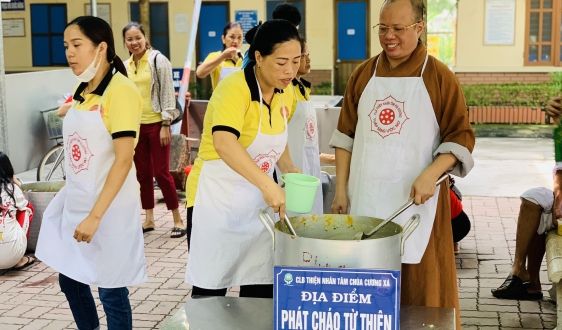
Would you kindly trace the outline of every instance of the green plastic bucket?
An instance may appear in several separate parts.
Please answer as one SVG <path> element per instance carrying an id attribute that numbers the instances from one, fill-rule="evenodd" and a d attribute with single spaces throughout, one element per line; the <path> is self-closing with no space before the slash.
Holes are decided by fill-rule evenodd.
<path id="1" fill-rule="evenodd" d="M 286 199 L 286 209 L 291 212 L 304 214 L 309 213 L 312 211 L 318 187 L 321 183 L 319 179 L 311 175 L 295 173 L 288 173 L 281 176 L 285 183 Z"/>

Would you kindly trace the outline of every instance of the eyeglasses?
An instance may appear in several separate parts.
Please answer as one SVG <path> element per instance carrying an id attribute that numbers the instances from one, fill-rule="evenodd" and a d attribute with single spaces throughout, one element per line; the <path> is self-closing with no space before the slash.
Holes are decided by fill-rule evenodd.
<path id="1" fill-rule="evenodd" d="M 406 30 L 420 23 L 420 21 L 417 22 L 407 26 L 399 25 L 395 25 L 391 27 L 387 26 L 383 24 L 378 24 L 372 27 L 374 29 L 378 27 L 378 31 L 377 32 L 379 36 L 385 36 L 390 30 L 394 36 L 401 36 L 405 34 Z"/>

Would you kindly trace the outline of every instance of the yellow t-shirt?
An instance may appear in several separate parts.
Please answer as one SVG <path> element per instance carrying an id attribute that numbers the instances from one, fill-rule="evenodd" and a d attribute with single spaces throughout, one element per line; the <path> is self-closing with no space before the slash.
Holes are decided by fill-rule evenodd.
<path id="1" fill-rule="evenodd" d="M 114 137 L 131 136 L 135 136 L 135 147 L 138 140 L 142 107 L 142 98 L 135 84 L 125 76 L 118 72 L 113 77 L 110 70 L 100 84 L 95 90 L 84 97 L 83 92 L 86 84 L 79 84 L 75 92 L 74 99 L 80 98 L 84 98 L 84 102 L 76 101 L 74 104 L 74 109 L 80 111 L 98 111 L 100 99 L 101 101 L 101 113 L 102 119 L 108 131 Z"/>
<path id="2" fill-rule="evenodd" d="M 301 80 L 300 78 L 301 83 L 295 78 L 294 78 L 288 88 L 295 95 L 294 106 L 296 109 L 296 103 L 302 101 L 308 101 L 310 98 L 311 88 L 311 84 L 307 81 L 301 78 Z"/>
<path id="3" fill-rule="evenodd" d="M 219 81 L 220 75 L 222 68 L 233 68 L 237 67 L 241 68 L 242 66 L 243 60 L 240 56 L 235 64 L 233 60 L 225 60 L 212 71 L 210 75 L 211 75 L 212 86 L 213 90 L 215 90 Z M 218 51 L 210 53 L 205 59 L 204 62 L 210 61 L 216 58 L 221 55 L 222 51 Z"/>
<path id="4" fill-rule="evenodd" d="M 143 105 L 141 120 L 141 124 L 150 124 L 160 122 L 162 121 L 162 117 L 160 113 L 155 112 L 152 107 L 151 98 L 152 77 L 150 65 L 148 61 L 150 51 L 148 49 L 138 63 L 138 67 L 136 67 L 132 54 L 126 67 L 128 76 L 136 85 L 142 97 Z"/>
<path id="5" fill-rule="evenodd" d="M 249 147 L 257 135 L 260 115 L 259 89 L 254 74 L 253 65 L 249 65 L 246 69 L 228 75 L 212 95 L 205 114 L 202 136 L 198 156 L 189 175 L 186 189 L 187 207 L 193 206 L 195 198 L 199 177 L 204 162 L 220 159 L 213 145 L 213 132 L 219 130 L 228 131 L 236 134 L 241 145 L 245 148 Z M 269 107 L 264 103 L 261 109 L 261 133 L 268 135 L 280 134 L 286 129 L 282 115 L 283 110 L 290 120 L 294 111 L 294 94 L 290 84 L 285 91 L 277 90 Z"/>

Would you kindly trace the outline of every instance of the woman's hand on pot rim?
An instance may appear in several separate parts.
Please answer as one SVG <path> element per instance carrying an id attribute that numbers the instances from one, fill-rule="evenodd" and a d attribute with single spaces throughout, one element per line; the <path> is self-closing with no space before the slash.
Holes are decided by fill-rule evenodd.
<path id="1" fill-rule="evenodd" d="M 265 187 L 261 189 L 263 198 L 267 205 L 271 207 L 275 213 L 280 213 L 280 219 L 283 221 L 285 217 L 285 191 L 278 185 L 272 180 Z"/>
<path id="2" fill-rule="evenodd" d="M 347 193 L 344 192 L 342 193 L 336 193 L 334 200 L 331 207 L 333 214 L 348 214 L 349 204 L 350 204 L 349 197 L 348 198 Z"/>

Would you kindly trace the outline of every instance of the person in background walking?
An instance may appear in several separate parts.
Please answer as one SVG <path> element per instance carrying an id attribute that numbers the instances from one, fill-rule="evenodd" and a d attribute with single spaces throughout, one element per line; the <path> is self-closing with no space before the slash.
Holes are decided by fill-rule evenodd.
<path id="1" fill-rule="evenodd" d="M 15 270 L 21 270 L 37 261 L 33 256 L 24 256 L 27 246 L 27 239 L 33 214 L 33 210 L 31 205 L 26 199 L 20 185 L 14 175 L 14 171 L 11 162 L 6 154 L 0 152 L 0 242 L 0 269 L 12 268 Z"/>
<path id="2" fill-rule="evenodd" d="M 210 53 L 199 66 L 196 71 L 197 78 L 204 78 L 211 74 L 212 88 L 214 91 L 220 80 L 221 80 L 229 74 L 240 69 L 242 65 L 242 56 L 240 52 L 240 48 L 243 42 L 243 32 L 239 23 L 235 22 L 228 22 L 224 28 L 222 36 L 223 50 Z"/>
<path id="3" fill-rule="evenodd" d="M 124 63 L 129 77 L 137 86 L 142 97 L 143 103 L 139 139 L 135 152 L 134 160 L 137 172 L 137 178 L 141 188 L 141 197 L 142 207 L 147 214 L 143 225 L 143 232 L 153 231 L 155 227 L 153 208 L 155 204 L 153 178 L 155 178 L 164 197 L 168 210 L 172 210 L 174 224 L 172 230 L 171 238 L 180 238 L 186 235 L 185 227 L 179 211 L 178 197 L 173 177 L 170 172 L 170 150 L 171 138 L 170 123 L 180 114 L 176 108 L 176 100 L 173 84 L 171 63 L 164 55 L 151 47 L 147 39 L 143 28 L 139 23 L 131 22 L 125 26 L 122 32 L 124 43 L 132 56 Z"/>
<path id="4" fill-rule="evenodd" d="M 105 312 L 108 330 L 123 330 L 132 329 L 132 313 L 127 286 L 137 285 L 147 281 L 144 241 L 141 229 L 140 204 L 138 196 L 139 189 L 133 164 L 133 157 L 139 131 L 142 108 L 142 98 L 135 84 L 129 79 L 122 60 L 116 55 L 112 28 L 102 19 L 90 16 L 82 16 L 71 21 L 64 30 L 64 45 L 66 49 L 66 57 L 72 71 L 80 82 L 73 96 L 74 101 L 63 121 L 64 149 L 68 156 L 66 160 L 66 184 L 49 204 L 43 215 L 36 253 L 37 257 L 59 273 L 59 284 L 69 303 L 77 328 L 90 330 L 99 329 L 100 325 L 96 304 L 89 286 L 98 286 L 100 299 Z"/>

